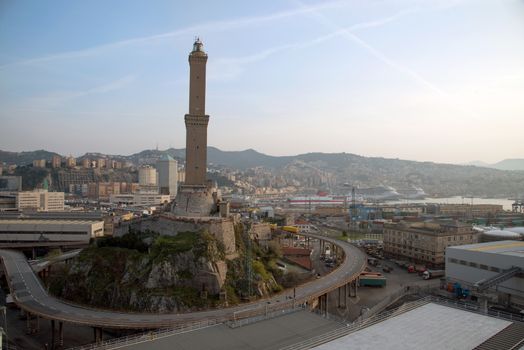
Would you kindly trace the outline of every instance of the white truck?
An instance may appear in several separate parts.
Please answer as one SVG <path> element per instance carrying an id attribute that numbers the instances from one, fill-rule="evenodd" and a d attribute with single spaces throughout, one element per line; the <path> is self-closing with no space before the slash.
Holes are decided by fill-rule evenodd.
<path id="1" fill-rule="evenodd" d="M 422 276 L 424 280 L 426 280 L 441 277 L 445 275 L 445 270 L 427 270 L 423 272 Z"/>

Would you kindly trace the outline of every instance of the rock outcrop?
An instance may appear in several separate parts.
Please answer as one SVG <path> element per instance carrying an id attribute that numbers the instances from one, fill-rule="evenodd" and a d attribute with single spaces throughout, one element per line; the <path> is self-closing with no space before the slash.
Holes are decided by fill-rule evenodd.
<path id="1" fill-rule="evenodd" d="M 93 247 L 84 250 L 67 270 L 61 281 L 55 278 L 51 286 L 53 292 L 63 298 L 77 302 L 94 306 L 125 310 L 159 312 L 188 311 L 218 304 L 218 296 L 225 282 L 227 270 L 223 248 L 207 230 L 199 233 L 183 233 L 175 237 L 158 236 L 147 252 L 111 246 Z"/>

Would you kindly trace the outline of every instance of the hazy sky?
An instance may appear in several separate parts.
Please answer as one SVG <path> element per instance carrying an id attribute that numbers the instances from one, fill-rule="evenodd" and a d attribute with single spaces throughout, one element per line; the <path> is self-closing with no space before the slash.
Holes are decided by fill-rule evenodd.
<path id="1" fill-rule="evenodd" d="M 361 155 L 460 163 L 477 159 L 492 162 L 507 158 L 524 157 L 524 2 L 515 0 L 432 1 L 428 0 L 370 1 L 308 1 L 302 0 L 276 1 L 44 1 L 0 0 L 0 149 L 14 151 L 41 149 L 76 155 L 91 152 L 130 154 L 143 149 L 185 147 L 185 128 L 183 118 L 188 109 L 188 57 L 195 35 L 201 36 L 208 54 L 207 111 L 210 116 L 208 143 L 224 150 L 254 149 L 273 155 L 286 155 L 316 151 L 357 153 Z"/>

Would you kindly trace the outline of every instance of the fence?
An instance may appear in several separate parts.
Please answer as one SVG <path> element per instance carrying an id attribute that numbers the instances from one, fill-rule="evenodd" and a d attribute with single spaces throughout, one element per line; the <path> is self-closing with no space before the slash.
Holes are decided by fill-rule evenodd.
<path id="1" fill-rule="evenodd" d="M 139 343 L 152 341 L 156 339 L 162 338 L 174 335 L 214 326 L 220 323 L 213 320 L 206 321 L 197 322 L 187 325 L 182 325 L 178 327 L 166 329 L 161 329 L 133 335 L 122 337 L 100 342 L 99 344 L 94 343 L 76 347 L 68 348 L 71 350 L 82 350 L 103 349 L 101 350 L 117 349 L 125 346 Z"/>
<path id="2" fill-rule="evenodd" d="M 224 324 L 224 322 L 213 320 L 197 322 L 187 325 L 182 325 L 178 327 L 166 329 L 162 329 L 113 339 L 96 344 L 96 343 L 70 348 L 70 350 L 81 350 L 104 349 L 102 350 L 117 349 L 129 345 L 146 342 L 174 335 L 197 330 L 221 324 Z M 287 309 L 284 303 L 281 308 L 275 307 L 258 308 L 251 310 L 247 310 L 239 313 L 238 318 L 232 321 L 225 322 L 225 324 L 232 328 L 241 327 L 253 323 L 303 310 L 306 308 L 302 303 Z M 245 316 L 241 313 L 247 313 L 254 316 Z"/>
<path id="3" fill-rule="evenodd" d="M 271 311 L 267 311 L 263 314 L 256 316 L 245 318 L 237 319 L 239 320 L 227 321 L 226 324 L 231 328 L 236 328 L 241 327 L 246 325 L 281 316 L 300 311 L 307 309 L 303 303 L 294 307 L 286 309 Z"/>
<path id="4" fill-rule="evenodd" d="M 417 284 L 413 283 L 411 284 L 407 284 L 391 294 L 368 310 L 358 318 L 355 322 L 363 321 L 380 312 L 390 305 L 402 298 L 408 295 L 417 294 L 426 294 L 432 292 L 430 291 L 436 287 L 432 285 L 427 285 L 421 286 Z"/>
<path id="5" fill-rule="evenodd" d="M 439 304 L 447 306 L 461 309 L 493 317 L 509 321 L 516 322 L 524 322 L 524 315 L 514 314 L 498 310 L 490 309 L 484 309 L 478 304 L 464 301 L 447 299 L 436 296 L 429 296 L 428 298 L 433 302 Z"/>

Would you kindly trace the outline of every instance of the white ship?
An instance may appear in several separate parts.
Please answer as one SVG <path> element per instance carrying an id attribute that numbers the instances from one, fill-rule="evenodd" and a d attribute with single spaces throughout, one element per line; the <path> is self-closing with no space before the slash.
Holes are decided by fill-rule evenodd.
<path id="1" fill-rule="evenodd" d="M 373 201 L 396 200 L 402 197 L 393 187 L 389 186 L 377 186 L 379 187 L 363 188 L 356 188 L 355 191 L 357 196 L 361 196 L 364 200 Z"/>
<path id="2" fill-rule="evenodd" d="M 398 189 L 397 191 L 400 195 L 402 199 L 423 199 L 427 197 L 427 195 L 422 188 L 414 186 L 411 187 L 403 189 Z"/>

